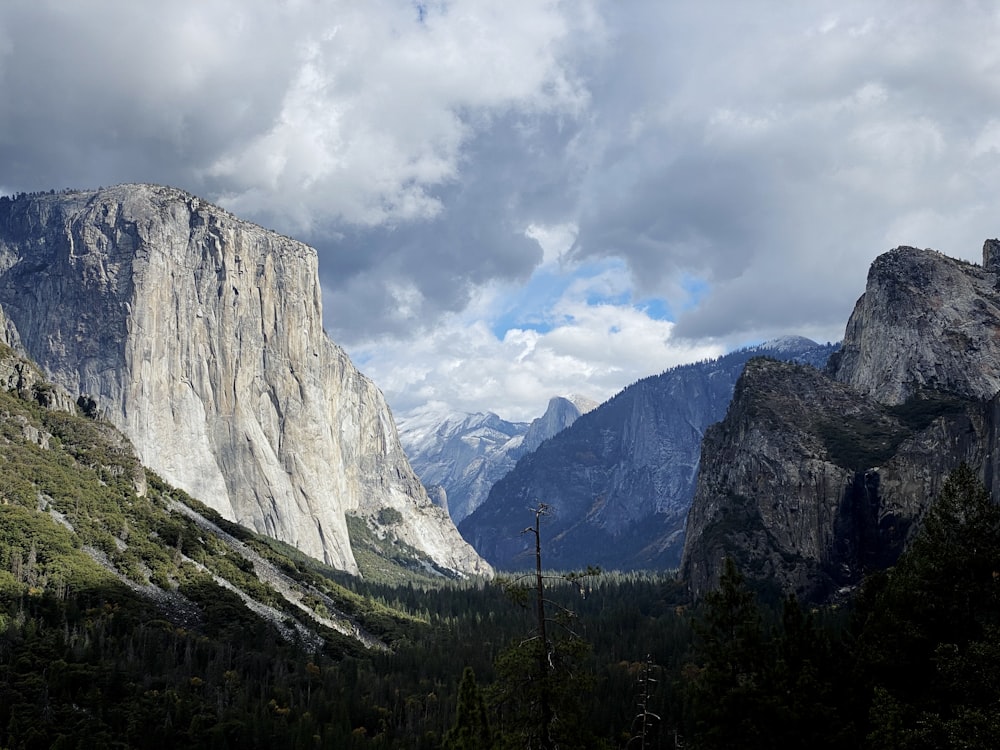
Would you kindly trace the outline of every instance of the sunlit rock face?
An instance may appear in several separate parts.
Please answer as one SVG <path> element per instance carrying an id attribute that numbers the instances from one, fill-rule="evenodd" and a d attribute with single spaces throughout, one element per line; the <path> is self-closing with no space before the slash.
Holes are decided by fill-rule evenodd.
<path id="1" fill-rule="evenodd" d="M 886 404 L 900 404 L 923 387 L 939 389 L 978 399 L 992 398 L 1000 389 L 1000 301 L 997 244 L 994 239 L 985 244 L 983 266 L 947 257 L 932 250 L 899 247 L 878 257 L 870 268 L 866 290 L 858 302 L 847 325 L 841 353 L 831 365 L 833 377 Z"/>
<path id="2" fill-rule="evenodd" d="M 131 439 L 145 465 L 234 521 L 283 540 L 342 570 L 358 572 L 346 525 L 346 514 L 360 515 L 377 528 L 379 512 L 392 507 L 403 515 L 388 531 L 427 555 L 439 566 L 461 573 L 488 572 L 488 567 L 459 536 L 447 515 L 429 501 L 399 445 L 394 422 L 380 391 L 323 332 L 316 252 L 306 245 L 244 221 L 187 193 L 159 186 L 125 185 L 102 190 L 30 195 L 0 203 L 0 300 L 26 351 L 70 392 L 91 395 L 101 413 Z"/>
<path id="3" fill-rule="evenodd" d="M 697 596 L 714 586 L 726 555 L 734 557 L 750 578 L 781 591 L 820 600 L 857 585 L 865 574 L 894 564 L 950 471 L 963 462 L 978 470 L 995 498 L 1000 487 L 997 438 L 1000 415 L 1000 294 L 998 290 L 999 243 L 992 239 L 985 244 L 983 266 L 949 258 L 934 251 L 900 246 L 874 260 L 865 290 L 848 322 L 841 351 L 831 358 L 825 373 L 763 360 L 748 364 L 724 420 L 706 433 L 696 491 L 688 518 L 681 573 Z"/>

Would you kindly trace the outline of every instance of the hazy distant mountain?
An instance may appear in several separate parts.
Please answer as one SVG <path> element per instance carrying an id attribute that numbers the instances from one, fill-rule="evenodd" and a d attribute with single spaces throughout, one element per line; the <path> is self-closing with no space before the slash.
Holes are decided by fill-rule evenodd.
<path id="1" fill-rule="evenodd" d="M 470 514 L 485 500 L 494 483 L 514 467 L 518 458 L 536 448 L 545 440 L 570 425 L 582 414 L 596 406 L 595 402 L 578 396 L 552 397 L 544 414 L 530 423 L 506 421 L 494 413 L 448 414 L 431 409 L 420 410 L 398 420 L 401 442 L 412 466 L 434 500 L 446 507 L 456 523 Z"/>
<path id="2" fill-rule="evenodd" d="M 544 526 L 545 565 L 562 569 L 592 564 L 608 568 L 676 567 L 680 561 L 685 518 L 693 496 L 702 438 L 707 427 L 724 416 L 738 378 L 748 360 L 762 355 L 821 367 L 837 348 L 799 337 L 785 337 L 710 360 L 677 367 L 633 384 L 524 456 L 511 471 L 494 485 L 485 502 L 458 525 L 463 534 L 492 565 L 510 569 L 534 563 L 527 553 L 531 541 L 520 533 L 530 520 L 529 508 L 541 502 L 549 504 L 551 512 Z"/>

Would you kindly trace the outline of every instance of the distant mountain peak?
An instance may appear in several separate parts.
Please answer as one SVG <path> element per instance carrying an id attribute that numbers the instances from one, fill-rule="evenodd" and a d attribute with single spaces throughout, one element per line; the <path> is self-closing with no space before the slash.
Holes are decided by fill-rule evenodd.
<path id="1" fill-rule="evenodd" d="M 819 346 L 818 343 L 809 338 L 797 335 L 786 335 L 765 341 L 754 347 L 748 347 L 752 350 L 771 350 L 783 352 L 803 350 Z"/>
<path id="2" fill-rule="evenodd" d="M 545 413 L 529 423 L 506 421 L 493 412 L 459 413 L 429 408 L 418 409 L 400 419 L 400 438 L 412 465 L 426 487 L 434 489 L 432 494 L 439 499 L 444 498 L 449 512 L 456 523 L 465 518 L 483 502 L 494 484 L 514 467 L 518 459 L 575 421 L 582 414 L 595 408 L 595 402 L 579 395 L 550 397 Z"/>

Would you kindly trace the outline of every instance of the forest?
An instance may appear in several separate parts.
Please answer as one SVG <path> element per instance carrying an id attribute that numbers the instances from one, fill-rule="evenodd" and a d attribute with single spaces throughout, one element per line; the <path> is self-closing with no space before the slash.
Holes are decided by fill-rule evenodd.
<path id="1" fill-rule="evenodd" d="M 43 409 L 44 392 L 33 399 L 2 392 L 0 406 L 0 748 L 391 748 L 504 750 L 508 748 L 1000 748 L 1000 511 L 968 466 L 951 473 L 906 552 L 891 570 L 872 573 L 853 595 L 830 605 L 784 600 L 753 590 L 729 560 L 716 590 L 695 603 L 670 572 L 548 571 L 543 567 L 547 520 L 542 504 L 524 519 L 538 552 L 525 571 L 486 580 L 447 581 L 402 573 L 363 579 L 340 574 L 278 543 L 227 522 L 138 466 L 121 436 L 96 419 Z M 177 510 L 181 505 L 212 519 L 219 529 L 289 576 L 301 596 L 300 607 L 255 575 L 255 564 Z M 335 628 L 337 617 L 368 636 L 370 647 Z M 158 601 L 147 596 L 151 589 L 175 591 L 180 596 Z"/>
<path id="2" fill-rule="evenodd" d="M 970 470 L 962 467 L 950 477 L 909 550 L 893 570 L 870 577 L 849 606 L 807 607 L 793 599 L 762 603 L 730 562 L 716 591 L 690 607 L 681 586 L 668 575 L 606 573 L 579 577 L 543 573 L 549 652 L 539 664 L 534 574 L 520 591 L 516 579 L 448 585 L 376 585 L 345 577 L 340 582 L 394 613 L 381 632 L 392 648 L 370 651 L 341 641 L 316 650 L 281 638 L 232 595 L 215 585 L 192 585 L 188 591 L 204 612 L 203 622 L 191 630 L 177 625 L 125 588 L 98 584 L 69 593 L 22 586 L 8 569 L 0 580 L 0 748 L 80 747 L 579 748 L 711 748 L 754 747 L 989 748 L 1000 746 L 1000 513 Z"/>

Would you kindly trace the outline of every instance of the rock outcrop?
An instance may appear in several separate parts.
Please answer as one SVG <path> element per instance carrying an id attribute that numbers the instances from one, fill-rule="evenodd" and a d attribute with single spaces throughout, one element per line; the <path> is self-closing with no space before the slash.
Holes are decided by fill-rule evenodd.
<path id="1" fill-rule="evenodd" d="M 934 388 L 977 399 L 989 399 L 1000 390 L 1000 295 L 996 262 L 990 259 L 990 241 L 984 249 L 984 267 L 953 259 L 931 250 L 900 247 L 878 257 L 870 268 L 867 286 L 848 322 L 841 352 L 830 365 L 833 377 L 886 404 L 900 404 L 921 389 Z"/>
<path id="2" fill-rule="evenodd" d="M 429 501 L 399 445 L 394 422 L 381 393 L 323 332 L 316 252 L 308 246 L 241 220 L 181 190 L 148 185 L 124 185 L 104 190 L 31 195 L 0 201 L 0 300 L 24 348 L 51 378 L 71 392 L 91 396 L 102 415 L 131 438 L 143 463 L 230 519 L 287 542 L 337 568 L 357 573 L 345 516 L 362 516 L 374 528 L 383 509 L 397 509 L 404 519 L 387 532 L 426 554 L 435 565 L 464 574 L 489 570 L 459 535 L 447 515 Z"/>
<path id="3" fill-rule="evenodd" d="M 570 426 L 581 416 L 597 407 L 597 403 L 585 398 L 577 396 L 558 396 L 550 399 L 542 416 L 535 419 L 530 423 L 522 441 L 514 453 L 515 459 L 527 453 L 536 450 L 544 441 L 553 437 Z"/>
<path id="4" fill-rule="evenodd" d="M 633 384 L 521 458 L 514 469 L 493 487 L 486 502 L 459 524 L 460 531 L 492 565 L 512 569 L 534 564 L 531 540 L 520 533 L 531 522 L 530 508 L 543 501 L 551 509 L 543 525 L 546 565 L 558 568 L 574 568 L 593 564 L 608 569 L 675 568 L 680 560 L 685 519 L 693 494 L 704 430 L 724 416 L 737 378 L 747 360 L 761 353 L 823 365 L 835 348 L 800 338 L 788 338 L 735 352 L 715 360 L 677 367 Z"/>
<path id="5" fill-rule="evenodd" d="M 706 434 L 697 488 L 687 523 L 682 575 L 697 595 L 715 585 L 724 556 L 732 555 L 757 582 L 812 599 L 824 599 L 858 583 L 864 574 L 893 564 L 950 470 L 964 462 L 977 469 L 995 497 L 1000 485 L 996 460 L 1000 378 L 1000 309 L 996 241 L 986 242 L 983 267 L 955 260 L 933 251 L 902 247 L 880 256 L 872 265 L 865 291 L 848 322 L 842 350 L 831 358 L 826 375 L 774 362 L 756 361 L 748 365 L 724 420 Z"/>
<path id="6" fill-rule="evenodd" d="M 810 600 L 824 599 L 858 583 L 865 573 L 891 565 L 902 551 L 913 526 L 949 471 L 961 461 L 981 466 L 990 422 L 979 403 L 935 392 L 908 403 L 907 408 L 886 406 L 814 369 L 757 358 L 748 363 L 724 420 L 707 430 L 702 449 L 702 464 L 688 520 L 681 574 L 697 597 L 714 586 L 725 556 L 732 556 L 748 577 L 781 592 L 790 592 Z"/>

